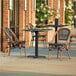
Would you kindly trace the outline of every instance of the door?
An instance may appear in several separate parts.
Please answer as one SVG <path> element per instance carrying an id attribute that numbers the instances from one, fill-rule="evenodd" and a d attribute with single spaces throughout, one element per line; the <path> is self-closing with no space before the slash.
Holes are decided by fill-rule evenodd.
<path id="1" fill-rule="evenodd" d="M 10 10 L 10 18 L 9 18 L 10 20 L 9 19 L 10 29 L 12 29 L 13 32 L 14 32 L 19 40 L 19 0 L 14 0 L 12 1 L 12 4 L 10 3 L 12 7 L 12 10 Z M 11 1 L 11 0 L 8 0 Z M 13 5 L 12 5 L 13 4 Z"/>

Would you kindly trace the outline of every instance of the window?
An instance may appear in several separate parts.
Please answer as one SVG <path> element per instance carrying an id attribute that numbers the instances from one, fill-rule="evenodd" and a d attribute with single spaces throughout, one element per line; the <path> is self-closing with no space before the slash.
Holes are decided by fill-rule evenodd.
<path id="1" fill-rule="evenodd" d="M 12 10 L 13 10 L 13 1 L 15 0 L 9 0 L 9 9 Z"/>
<path id="2" fill-rule="evenodd" d="M 24 0 L 24 10 L 27 10 L 27 0 Z"/>
<path id="3" fill-rule="evenodd" d="M 36 0 L 34 0 L 34 10 L 36 10 Z"/>
<path id="4" fill-rule="evenodd" d="M 60 11 L 60 0 L 58 0 L 58 11 Z"/>

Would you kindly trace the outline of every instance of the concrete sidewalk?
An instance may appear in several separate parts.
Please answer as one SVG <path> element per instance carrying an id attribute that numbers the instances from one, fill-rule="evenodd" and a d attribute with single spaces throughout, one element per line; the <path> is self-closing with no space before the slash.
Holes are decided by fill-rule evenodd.
<path id="1" fill-rule="evenodd" d="M 50 52 L 52 53 L 49 61 L 48 58 L 48 49 L 45 49 L 45 50 L 41 48 L 39 50 L 39 55 L 44 55 L 47 57 L 45 58 L 37 58 L 37 59 L 25 57 L 23 52 L 21 53 L 23 53 L 22 57 L 21 57 L 19 52 L 15 52 L 13 51 L 11 52 L 11 56 L 6 55 L 5 58 L 1 53 L 0 58 L 0 76 L 7 76 L 5 75 L 10 76 L 36 76 L 40 75 L 38 76 L 44 76 L 42 75 L 47 76 L 60 76 L 58 75 L 63 76 L 71 76 L 75 75 L 76 76 L 76 52 L 74 49 L 71 53 L 72 57 L 71 58 L 69 61 L 68 56 L 64 55 L 66 51 L 65 52 L 63 51 L 62 61 L 59 60 L 61 59 L 56 59 L 56 51 Z M 35 50 L 30 48 L 28 49 L 32 52 L 27 52 L 27 56 L 33 54 L 34 56 L 34 51 L 32 50 Z M 44 54 L 43 52 L 44 50 Z"/>
<path id="2" fill-rule="evenodd" d="M 8 71 L 13 71 L 18 72 L 19 70 L 19 74 L 21 72 L 29 72 L 38 73 L 49 74 L 62 75 L 66 74 L 64 75 L 76 75 L 76 57 L 72 57 L 69 61 L 68 57 L 63 56 L 63 60 L 61 61 L 58 59 L 57 61 L 56 56 L 51 56 L 50 60 L 46 59 L 48 58 L 44 59 L 43 59 L 38 58 L 40 59 L 27 58 L 23 57 L 25 56 L 21 57 L 13 57 L 12 60 L 10 55 L 9 62 L 1 65 L 0 67 L 0 71 L 4 72 L 5 70 L 5 72 Z M 8 59 L 9 58 L 5 59 L 8 60 Z"/>
<path id="3" fill-rule="evenodd" d="M 76 76 L 74 75 L 64 75 L 66 74 L 63 75 L 59 74 L 61 75 L 51 74 L 46 74 L 40 73 L 28 72 L 24 72 L 12 71 L 3 71 L 5 72 L 0 72 L 0 76 Z"/>

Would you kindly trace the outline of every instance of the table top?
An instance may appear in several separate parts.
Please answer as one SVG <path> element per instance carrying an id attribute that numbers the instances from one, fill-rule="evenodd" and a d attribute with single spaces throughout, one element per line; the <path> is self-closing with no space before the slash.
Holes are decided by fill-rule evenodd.
<path id="1" fill-rule="evenodd" d="M 69 25 L 65 24 L 67 25 L 58 25 L 46 24 L 45 26 L 37 25 L 38 29 L 40 26 L 41 28 L 46 27 L 64 27 Z"/>
<path id="2" fill-rule="evenodd" d="M 45 28 L 35 28 L 31 29 L 24 29 L 21 31 L 30 31 L 34 32 L 37 31 L 42 32 L 51 30 L 53 29 Z"/>

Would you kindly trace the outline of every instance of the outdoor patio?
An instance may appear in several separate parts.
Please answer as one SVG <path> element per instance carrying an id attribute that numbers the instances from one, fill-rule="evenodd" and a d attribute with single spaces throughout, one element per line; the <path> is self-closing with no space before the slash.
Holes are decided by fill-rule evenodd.
<path id="1" fill-rule="evenodd" d="M 72 49 L 70 50 L 71 58 L 70 60 L 69 60 L 65 50 L 64 50 L 62 54 L 63 54 L 62 59 L 62 61 L 60 61 L 60 57 L 58 60 L 56 57 L 56 52 L 58 51 L 51 51 L 51 56 L 49 61 L 48 58 L 48 49 L 46 48 L 39 48 L 39 55 L 42 55 L 47 57 L 45 58 L 35 58 L 37 59 L 33 58 L 29 58 L 27 56 L 29 55 L 34 55 L 34 50 L 36 49 L 32 48 L 26 47 L 26 55 L 28 55 L 25 57 L 23 49 L 22 50 L 22 55 L 21 57 L 18 49 L 12 50 L 11 49 L 11 53 L 9 57 L 6 53 L 6 56 L 4 57 L 2 53 L 0 56 L 0 63 L 1 61 L 0 66 L 0 75 L 3 76 L 7 75 L 10 76 L 10 75 L 13 76 L 39 76 L 37 75 L 42 76 L 75 76 L 76 74 L 75 69 L 76 71 L 76 52 L 75 48 L 76 50 L 75 44 L 72 44 Z"/>

